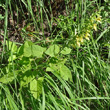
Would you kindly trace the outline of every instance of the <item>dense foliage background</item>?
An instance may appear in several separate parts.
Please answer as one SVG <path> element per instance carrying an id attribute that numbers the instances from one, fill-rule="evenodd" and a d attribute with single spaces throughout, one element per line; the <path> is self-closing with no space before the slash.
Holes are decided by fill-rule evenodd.
<path id="1" fill-rule="evenodd" d="M 106 110 L 110 110 L 110 1 L 108 0 L 4 0 L 0 0 L 0 109 L 3 110 L 69 110 Z"/>

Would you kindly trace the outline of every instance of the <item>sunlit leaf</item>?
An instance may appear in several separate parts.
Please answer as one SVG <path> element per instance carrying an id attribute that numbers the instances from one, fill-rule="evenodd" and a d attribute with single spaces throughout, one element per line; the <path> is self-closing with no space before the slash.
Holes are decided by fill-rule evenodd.
<path id="1" fill-rule="evenodd" d="M 36 56 L 36 57 L 41 58 L 43 54 L 43 53 L 45 50 L 46 49 L 38 45 L 34 45 L 32 42 L 26 41 L 24 45 L 24 55 L 25 57 Z"/>
<path id="2" fill-rule="evenodd" d="M 67 54 L 70 54 L 71 50 L 70 48 L 66 47 L 60 52 L 65 55 Z"/>
<path id="3" fill-rule="evenodd" d="M 63 79 L 68 81 L 68 80 L 72 81 L 72 77 L 71 72 L 67 66 L 63 65 L 61 65 L 60 70 L 60 74 Z"/>
<path id="4" fill-rule="evenodd" d="M 7 84 L 8 83 L 13 81 L 17 76 L 19 72 L 20 71 L 15 71 L 13 72 L 15 73 L 11 72 L 5 75 L 2 75 L 4 76 L 0 78 L 0 82 Z"/>
<path id="5" fill-rule="evenodd" d="M 38 99 L 42 92 L 43 83 L 43 79 L 45 78 L 41 77 L 36 80 L 35 78 L 34 80 L 30 82 L 30 90 L 32 94 L 35 99 Z"/>
<path id="6" fill-rule="evenodd" d="M 9 62 L 16 59 L 17 58 L 16 55 L 11 55 L 13 56 L 9 56 L 8 60 Z"/>
<path id="7" fill-rule="evenodd" d="M 53 57 L 59 53 L 60 49 L 60 47 L 59 46 L 55 44 L 56 45 L 51 45 L 47 50 L 45 53 L 50 56 Z"/>
<path id="8" fill-rule="evenodd" d="M 31 50 L 31 46 L 32 44 L 28 41 L 26 41 L 24 45 L 24 56 L 26 57 L 30 57 L 32 53 Z"/>
<path id="9" fill-rule="evenodd" d="M 42 47 L 37 45 L 32 45 L 32 56 L 36 56 L 38 58 L 42 57 L 43 53 L 45 50 L 46 49 Z"/>
<path id="10" fill-rule="evenodd" d="M 6 44 L 9 50 L 11 50 L 11 52 L 14 52 L 12 53 L 17 52 L 17 46 L 15 42 L 7 41 L 6 40 Z"/>
<path id="11" fill-rule="evenodd" d="M 66 67 L 63 63 L 60 63 L 56 64 L 50 64 L 50 67 L 48 67 L 47 66 L 46 71 L 49 71 L 53 73 L 54 74 L 59 74 L 63 79 L 68 81 L 72 81 L 72 76 L 71 72 L 67 66 Z"/>

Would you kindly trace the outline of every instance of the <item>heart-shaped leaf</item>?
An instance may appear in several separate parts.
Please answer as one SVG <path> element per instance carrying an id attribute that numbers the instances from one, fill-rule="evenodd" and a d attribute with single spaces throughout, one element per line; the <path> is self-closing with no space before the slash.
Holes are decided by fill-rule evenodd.
<path id="1" fill-rule="evenodd" d="M 36 80 L 35 78 L 34 80 L 30 82 L 30 90 L 32 94 L 35 99 L 38 99 L 42 92 L 43 83 L 43 79 L 45 78 L 41 77 Z"/>
<path id="2" fill-rule="evenodd" d="M 58 45 L 54 44 L 55 45 L 50 45 L 50 46 L 45 53 L 50 56 L 52 57 L 56 56 L 59 52 L 60 51 L 60 47 Z"/>

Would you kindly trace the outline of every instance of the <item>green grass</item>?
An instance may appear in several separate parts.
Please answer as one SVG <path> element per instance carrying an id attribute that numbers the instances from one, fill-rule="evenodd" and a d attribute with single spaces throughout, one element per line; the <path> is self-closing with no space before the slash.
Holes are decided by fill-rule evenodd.
<path id="1" fill-rule="evenodd" d="M 48 6 L 46 6 L 45 1 L 40 0 L 36 1 L 27 0 L 11 1 L 7 0 L 3 2 L 0 1 L 0 5 L 2 12 L 0 15 L 0 23 L 5 22 L 1 30 L 4 31 L 0 35 L 4 37 L 3 41 L 0 46 L 2 50 L 0 53 L 0 109 L 3 110 L 68 110 L 105 110 L 103 109 L 109 110 L 110 108 L 110 55 L 110 16 L 109 18 L 110 10 L 110 3 L 108 0 L 107 2 L 99 0 L 84 0 L 86 1 L 76 0 L 71 3 L 73 8 L 71 9 L 68 4 L 70 0 L 65 0 L 65 10 L 66 16 L 60 14 L 60 16 L 53 16 L 52 13 L 53 8 L 50 1 L 48 1 Z M 12 32 L 11 28 L 10 19 L 11 15 L 14 22 L 14 35 L 10 36 Z M 22 40 L 17 41 L 14 37 L 16 35 L 20 37 L 17 38 Z M 10 40 L 10 37 L 13 37 L 12 43 Z"/>

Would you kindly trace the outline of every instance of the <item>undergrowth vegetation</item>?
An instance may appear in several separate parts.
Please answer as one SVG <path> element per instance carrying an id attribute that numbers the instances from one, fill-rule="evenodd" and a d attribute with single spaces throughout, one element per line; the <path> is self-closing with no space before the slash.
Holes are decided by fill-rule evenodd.
<path id="1" fill-rule="evenodd" d="M 0 110 L 109 110 L 110 108 L 110 1 L 108 0 L 42 0 L 6 0 L 4 1 L 0 1 L 0 62 Z"/>

